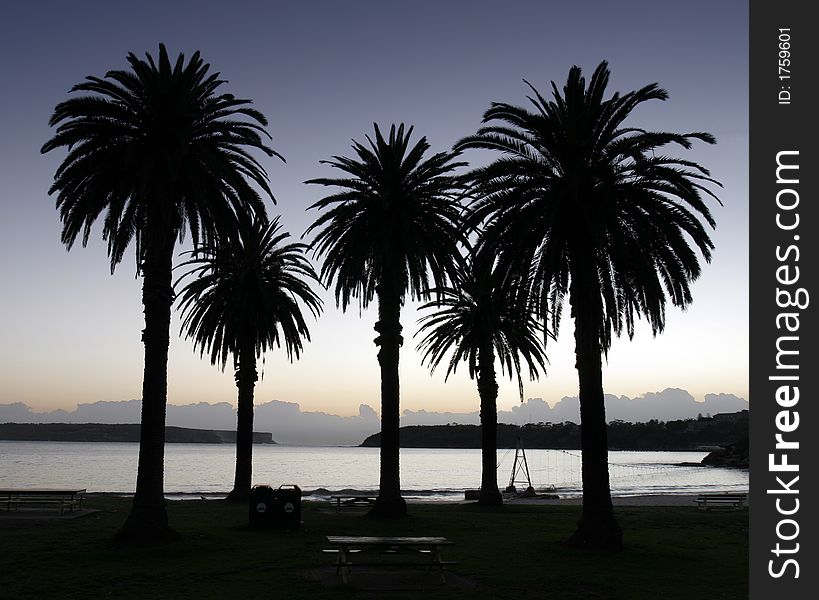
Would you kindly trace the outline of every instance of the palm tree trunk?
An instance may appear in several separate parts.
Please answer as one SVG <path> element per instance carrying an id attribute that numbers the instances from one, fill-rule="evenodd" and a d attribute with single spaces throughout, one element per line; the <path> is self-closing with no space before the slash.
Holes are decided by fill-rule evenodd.
<path id="1" fill-rule="evenodd" d="M 490 340 L 488 344 L 483 344 L 479 350 L 478 361 L 478 388 L 480 399 L 480 412 L 482 463 L 481 485 L 478 502 L 483 505 L 498 506 L 502 504 L 502 499 L 497 482 L 497 406 L 498 386 L 494 367 L 495 357 L 494 349 Z"/>
<path id="2" fill-rule="evenodd" d="M 606 422 L 602 380 L 602 369 L 600 333 L 602 309 L 598 286 L 583 283 L 581 279 L 573 274 L 571 279 L 570 298 L 571 307 L 575 322 L 576 366 L 578 372 L 581 428 L 583 499 L 582 512 L 577 529 L 569 539 L 569 543 L 577 546 L 616 550 L 622 549 L 622 531 L 615 519 L 610 492 Z"/>
<path id="3" fill-rule="evenodd" d="M 249 501 L 252 477 L 252 456 L 255 383 L 258 379 L 255 345 L 251 342 L 243 345 L 239 351 L 235 379 L 238 390 L 236 458 L 234 487 L 227 497 L 228 501 L 244 502 Z"/>
<path id="4" fill-rule="evenodd" d="M 167 393 L 167 370 L 171 308 L 173 302 L 172 273 L 173 250 L 175 245 L 175 237 L 169 232 L 164 239 L 147 247 L 143 268 L 143 300 L 145 323 L 142 338 L 144 345 L 144 365 L 139 452 L 136 487 L 131 512 L 118 536 L 126 540 L 154 540 L 175 537 L 174 532 L 169 528 L 164 493 L 164 454 Z"/>
<path id="5" fill-rule="evenodd" d="M 400 441 L 399 436 L 400 418 L 399 353 L 402 342 L 400 319 L 401 297 L 395 284 L 388 277 L 384 277 L 377 289 L 379 305 L 379 322 L 374 326 L 379 335 L 374 341 L 379 347 L 378 357 L 381 373 L 381 433 L 379 493 L 371 513 L 375 516 L 398 517 L 406 515 L 406 501 L 401 497 L 400 482 Z"/>

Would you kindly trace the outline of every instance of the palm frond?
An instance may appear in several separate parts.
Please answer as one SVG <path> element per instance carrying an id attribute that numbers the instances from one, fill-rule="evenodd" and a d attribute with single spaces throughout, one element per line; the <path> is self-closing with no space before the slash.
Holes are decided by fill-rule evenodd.
<path id="1" fill-rule="evenodd" d="M 562 304 L 574 279 L 599 291 L 595 314 L 586 316 L 596 322 L 604 353 L 615 335 L 633 334 L 635 318 L 645 317 L 656 335 L 665 325 L 665 302 L 684 308 L 691 303 L 690 285 L 700 274 L 698 254 L 709 262 L 713 245 L 706 228 L 715 228 L 715 221 L 704 199 L 720 200 L 712 189 L 720 185 L 705 168 L 695 162 L 662 153 L 673 147 L 689 150 L 695 142 L 716 143 L 709 133 L 652 132 L 623 124 L 643 102 L 668 99 L 668 93 L 655 83 L 625 94 L 605 95 L 610 73 L 605 61 L 598 66 L 587 84 L 579 67 L 572 67 L 562 90 L 552 81 L 550 99 L 528 82 L 530 108 L 494 102 L 484 115 L 484 127 L 455 144 L 455 149 L 478 148 L 494 150 L 501 154 L 495 161 L 469 173 L 471 203 L 468 224 L 483 227 L 482 244 L 497 256 L 497 268 L 516 281 L 529 278 L 531 291 L 538 299 L 532 306 L 536 317 L 549 320 L 553 331 L 558 329 Z"/>
<path id="2" fill-rule="evenodd" d="M 278 217 L 269 223 L 261 216 L 252 217 L 244 216 L 238 221 L 240 236 L 221 240 L 218 244 L 201 246 L 188 254 L 189 258 L 178 267 L 188 269 L 178 280 L 176 286 L 187 279 L 179 294 L 181 311 L 183 315 L 182 331 L 202 353 L 209 352 L 211 362 L 224 369 L 229 356 L 237 357 L 240 347 L 252 346 L 259 356 L 274 346 L 284 347 L 289 359 L 298 358 L 303 348 L 303 339 L 311 340 L 303 308 L 317 318 L 322 309 L 322 302 L 310 285 L 319 281 L 305 254 L 307 247 L 304 243 L 285 243 L 290 234 L 282 231 Z"/>
<path id="3" fill-rule="evenodd" d="M 132 241 L 137 240 L 137 267 L 138 273 L 152 240 L 162 237 L 145 230 L 150 222 L 161 221 L 173 236 L 181 239 L 188 229 L 195 243 L 212 244 L 218 237 L 226 235 L 236 213 L 266 214 L 262 194 L 274 201 L 267 174 L 253 153 L 284 158 L 265 144 L 267 119 L 246 100 L 217 90 L 223 83 L 196 51 L 187 62 L 181 53 L 172 65 L 164 45 L 160 45 L 158 61 L 148 54 L 144 60 L 131 53 L 127 58 L 131 70 L 111 70 L 102 78 L 90 76 L 70 90 L 74 96 L 58 104 L 48 123 L 56 129 L 54 136 L 42 146 L 42 153 L 65 147 L 69 152 L 56 171 L 49 194 L 56 194 L 56 204 L 63 224 L 62 241 L 69 249 L 79 239 L 86 246 L 95 222 L 105 213 L 102 228 L 113 271 Z"/>
<path id="4" fill-rule="evenodd" d="M 363 308 L 373 299 L 378 285 L 388 272 L 395 277 L 402 301 L 407 292 L 414 298 L 426 298 L 431 287 L 442 287 L 452 275 L 459 255 L 458 246 L 466 243 L 466 234 L 462 225 L 463 208 L 460 203 L 464 190 L 463 182 L 453 171 L 466 164 L 456 160 L 458 152 L 443 152 L 424 158 L 430 146 L 423 137 L 411 146 L 412 127 L 407 128 L 391 125 L 388 137 L 383 135 L 378 125 L 374 125 L 374 137 L 366 136 L 367 145 L 353 141 L 354 158 L 338 156 L 322 162 L 343 172 L 344 176 L 336 178 L 324 177 L 305 182 L 340 189 L 336 192 L 317 201 L 309 208 L 323 211 L 304 234 L 314 234 L 311 244 L 314 255 L 323 259 L 320 275 L 323 283 L 334 288 L 336 302 L 345 310 L 355 297 Z"/>
<path id="5" fill-rule="evenodd" d="M 460 266 L 452 286 L 436 290 L 436 299 L 423 305 L 420 309 L 434 311 L 419 319 L 420 327 L 416 335 L 422 336 L 416 348 L 422 352 L 422 359 L 433 373 L 446 356 L 450 356 L 444 378 L 455 372 L 460 362 L 466 362 L 470 378 L 475 379 L 480 375 L 482 352 L 496 356 L 503 372 L 510 377 L 517 377 L 520 396 L 523 401 L 523 388 L 521 358 L 526 363 L 530 379 L 537 379 L 547 361 L 542 341 L 546 329 L 534 316 L 525 282 L 510 280 L 500 272 L 490 254 L 474 252 L 467 263 Z"/>

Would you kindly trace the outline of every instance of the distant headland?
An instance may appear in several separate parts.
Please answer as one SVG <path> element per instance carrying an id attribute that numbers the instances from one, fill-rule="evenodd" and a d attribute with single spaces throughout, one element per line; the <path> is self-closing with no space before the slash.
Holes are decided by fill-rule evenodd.
<path id="1" fill-rule="evenodd" d="M 140 435 L 140 424 L 58 423 L 2 423 L 0 427 L 0 440 L 11 441 L 54 441 L 77 442 L 138 442 Z M 166 431 L 166 443 L 236 444 L 236 431 L 195 429 L 172 426 L 167 426 Z M 276 444 L 270 432 L 253 432 L 253 444 Z"/>
<path id="2" fill-rule="evenodd" d="M 652 420 L 644 423 L 610 422 L 607 429 L 608 445 L 611 450 L 703 450 L 708 451 L 737 446 L 738 441 L 748 438 L 748 410 L 733 413 L 725 413 L 693 419 L 666 421 Z M 497 431 L 497 448 L 515 448 L 519 437 L 526 448 L 555 449 L 580 449 L 580 426 L 571 422 L 557 423 L 542 423 L 522 425 L 499 424 Z M 451 424 L 443 425 L 402 427 L 400 431 L 401 448 L 481 448 L 480 426 Z M 361 446 L 368 447 L 380 447 L 380 434 L 374 434 L 365 439 Z"/>

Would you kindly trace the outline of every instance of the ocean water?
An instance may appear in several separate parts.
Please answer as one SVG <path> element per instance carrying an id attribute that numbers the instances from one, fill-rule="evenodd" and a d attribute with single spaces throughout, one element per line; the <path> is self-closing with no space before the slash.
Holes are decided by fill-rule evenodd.
<path id="1" fill-rule="evenodd" d="M 0 487 L 80 487 L 92 492 L 132 493 L 135 486 L 138 445 L 133 443 L 27 442 L 0 441 Z M 254 447 L 253 482 L 275 486 L 294 484 L 320 498 L 341 490 L 373 492 L 378 490 L 379 452 L 377 448 L 343 447 L 307 447 L 276 445 L 258 446 Z M 609 455 L 612 495 L 619 496 L 646 494 L 680 494 L 721 491 L 748 491 L 748 471 L 708 467 L 681 466 L 681 463 L 698 463 L 706 452 L 611 451 Z M 480 451 L 475 449 L 401 449 L 401 482 L 405 497 L 410 500 L 463 500 L 463 490 L 480 487 Z M 166 444 L 165 489 L 169 497 L 225 494 L 232 488 L 235 454 L 232 445 L 186 444 Z M 530 450 L 525 451 L 530 479 L 536 490 L 554 489 L 562 496 L 568 497 L 581 495 L 581 471 L 580 452 L 575 450 Z M 502 489 L 510 482 L 516 451 L 501 449 L 498 453 L 498 482 Z M 515 485 L 520 489 L 528 484 L 519 458 Z"/>

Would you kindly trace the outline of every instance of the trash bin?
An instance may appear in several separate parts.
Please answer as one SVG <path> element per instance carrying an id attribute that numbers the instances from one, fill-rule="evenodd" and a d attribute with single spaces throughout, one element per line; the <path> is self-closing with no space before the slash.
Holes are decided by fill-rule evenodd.
<path id="1" fill-rule="evenodd" d="M 266 527 L 270 526 L 274 517 L 276 501 L 276 491 L 267 485 L 259 485 L 253 487 L 250 492 L 249 511 L 249 522 L 251 527 Z"/>
<path id="2" fill-rule="evenodd" d="M 283 485 L 278 488 L 277 492 L 276 515 L 282 527 L 288 529 L 299 529 L 301 524 L 301 489 L 296 485 Z"/>
<path id="3" fill-rule="evenodd" d="M 268 528 L 273 527 L 285 529 L 299 529 L 301 524 L 301 489 L 296 485 L 282 485 L 278 489 L 274 489 L 267 485 L 258 485 L 251 488 L 249 507 L 249 522 L 251 527 L 260 528 Z"/>

